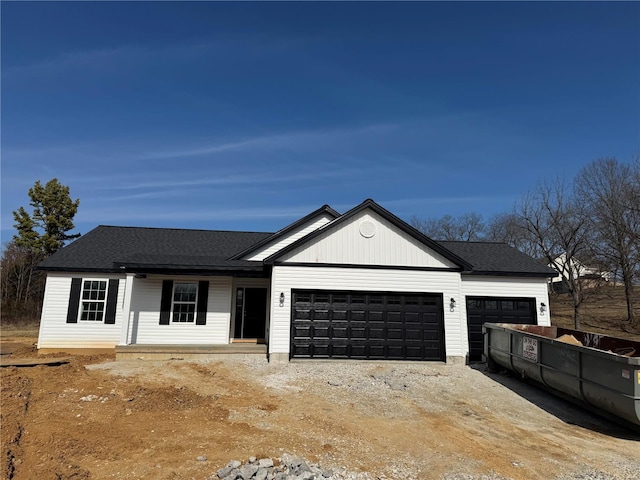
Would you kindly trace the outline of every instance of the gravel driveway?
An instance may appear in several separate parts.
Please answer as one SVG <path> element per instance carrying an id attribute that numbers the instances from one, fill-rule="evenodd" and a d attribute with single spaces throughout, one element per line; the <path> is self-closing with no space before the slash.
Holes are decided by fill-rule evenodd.
<path id="1" fill-rule="evenodd" d="M 376 457 L 374 464 L 392 478 L 435 478 L 456 479 L 481 478 L 640 479 L 640 435 L 550 394 L 506 373 L 490 375 L 482 365 L 468 366 L 425 363 L 353 362 L 291 362 L 285 365 L 271 365 L 262 361 L 244 359 L 241 363 L 251 371 L 255 380 L 270 389 L 283 392 L 299 392 L 353 412 L 352 419 L 364 426 L 367 435 L 354 445 L 342 447 L 352 452 L 357 467 L 367 470 L 368 458 Z M 326 431 L 327 441 L 339 444 L 341 439 Z"/>

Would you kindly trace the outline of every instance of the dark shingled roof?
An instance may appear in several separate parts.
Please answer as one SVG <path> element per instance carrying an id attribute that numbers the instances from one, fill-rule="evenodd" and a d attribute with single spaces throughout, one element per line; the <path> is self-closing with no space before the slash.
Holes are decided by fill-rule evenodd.
<path id="1" fill-rule="evenodd" d="M 263 262 L 233 259 L 236 255 L 271 237 L 272 233 L 128 227 L 99 226 L 42 262 L 39 267 L 47 271 L 88 272 L 121 272 L 123 268 L 130 272 L 150 272 L 199 273 L 234 272 L 240 274 L 260 275 L 265 273 Z M 507 275 L 518 276 L 555 276 L 555 271 L 515 249 L 503 243 L 435 241 L 429 241 L 473 267 L 467 274 Z"/>
<path id="2" fill-rule="evenodd" d="M 233 255 L 273 235 L 270 233 L 153 228 L 99 226 L 89 232 L 43 261 L 39 266 L 42 270 L 67 271 L 121 271 L 120 266 L 126 266 L 131 272 L 146 267 L 180 269 L 189 271 L 224 270 L 252 270 L 261 271 L 263 267 L 262 262 L 252 262 L 240 260 L 229 260 Z"/>
<path id="3" fill-rule="evenodd" d="M 440 245 L 468 261 L 473 267 L 471 274 L 486 274 L 495 275 L 522 274 L 534 276 L 555 276 L 557 272 L 531 257 L 504 243 L 480 242 L 446 241 L 437 241 Z"/>

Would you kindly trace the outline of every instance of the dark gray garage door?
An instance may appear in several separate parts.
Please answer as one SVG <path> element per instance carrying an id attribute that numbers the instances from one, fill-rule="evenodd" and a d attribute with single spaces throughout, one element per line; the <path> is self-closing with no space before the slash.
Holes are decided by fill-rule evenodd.
<path id="1" fill-rule="evenodd" d="M 496 323 L 537 324 L 537 319 L 535 305 L 535 299 L 529 298 L 485 297 L 466 297 L 467 309 L 468 329 L 469 349 L 469 361 L 478 361 L 482 359 L 483 347 L 483 342 L 482 325 L 487 322 Z"/>
<path id="2" fill-rule="evenodd" d="M 291 358 L 395 359 L 402 360 L 436 360 L 441 361 L 445 359 L 442 294 L 426 294 L 308 290 L 293 290 L 292 296 Z"/>

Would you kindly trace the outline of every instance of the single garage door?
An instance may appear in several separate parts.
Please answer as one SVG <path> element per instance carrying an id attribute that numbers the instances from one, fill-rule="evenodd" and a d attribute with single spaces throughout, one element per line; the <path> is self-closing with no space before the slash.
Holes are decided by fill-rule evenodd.
<path id="1" fill-rule="evenodd" d="M 466 297 L 468 326 L 469 356 L 469 361 L 481 361 L 484 344 L 482 330 L 483 323 L 496 323 L 537 324 L 537 319 L 534 298 L 481 297 Z"/>
<path id="2" fill-rule="evenodd" d="M 402 360 L 432 360 L 441 361 L 445 359 L 442 294 L 428 294 L 310 290 L 293 290 L 292 295 L 292 313 L 291 358 L 387 359 Z"/>

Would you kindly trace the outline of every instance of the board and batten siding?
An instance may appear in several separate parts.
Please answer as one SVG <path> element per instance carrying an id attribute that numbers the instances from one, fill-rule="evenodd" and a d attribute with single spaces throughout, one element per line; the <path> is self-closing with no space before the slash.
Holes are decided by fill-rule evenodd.
<path id="1" fill-rule="evenodd" d="M 127 344 L 164 345 L 229 344 L 230 315 L 233 278 L 224 276 L 200 277 L 187 277 L 179 276 L 173 277 L 150 276 L 142 279 L 134 279 L 131 295 L 131 302 L 129 331 Z M 193 322 L 187 323 L 175 323 L 170 320 L 169 325 L 160 325 L 159 321 L 162 287 L 163 280 L 172 280 L 176 282 L 198 282 L 204 280 L 209 282 L 207 311 L 205 325 L 197 325 Z"/>
<path id="2" fill-rule="evenodd" d="M 450 298 L 455 298 L 459 303 L 461 287 L 460 273 L 455 272 L 444 272 L 409 270 L 355 268 L 315 266 L 291 266 L 283 265 L 274 267 L 272 273 L 269 353 L 290 353 L 291 311 L 292 289 L 310 289 L 364 291 L 430 293 L 443 294 L 445 341 L 446 355 L 455 357 L 465 355 L 462 349 L 466 338 L 466 318 L 461 317 L 461 309 L 456 308 L 451 312 L 448 305 Z M 280 307 L 279 294 L 284 292 L 284 304 Z"/>
<path id="3" fill-rule="evenodd" d="M 342 224 L 334 227 L 329 226 L 326 231 L 282 256 L 279 260 L 285 262 L 335 264 L 344 264 L 449 268 L 457 267 L 453 263 L 370 210 L 365 210 Z M 373 224 L 373 236 L 366 237 L 360 232 L 363 225 L 370 230 L 364 232 L 370 234 Z"/>
<path id="4" fill-rule="evenodd" d="M 245 260 L 257 261 L 261 261 L 273 254 L 312 232 L 332 221 L 334 218 L 326 214 L 323 214 L 318 217 L 311 219 L 306 223 L 302 225 L 285 235 L 262 247 L 245 258 Z"/>
<path id="5" fill-rule="evenodd" d="M 51 272 L 47 274 L 41 319 L 39 331 L 38 349 L 77 348 L 89 349 L 94 348 L 115 348 L 119 340 L 123 316 L 123 302 L 126 285 L 125 275 L 111 274 L 85 273 L 61 273 Z M 67 317 L 72 278 L 81 278 L 85 280 L 102 280 L 119 279 L 115 320 L 115 324 L 105 324 L 104 322 L 84 321 L 78 319 L 77 323 L 67 323 Z"/>
<path id="6" fill-rule="evenodd" d="M 538 325 L 547 326 L 551 325 L 550 320 L 549 300 L 548 293 L 547 278 L 507 277 L 479 276 L 462 276 L 462 292 L 464 296 L 509 297 L 519 298 L 517 297 L 535 298 L 536 302 L 537 319 Z M 543 302 L 546 306 L 546 312 L 542 315 L 539 308 Z M 461 306 L 464 311 L 464 315 L 466 319 L 466 301 L 462 301 Z"/>

